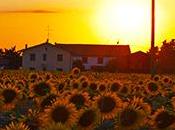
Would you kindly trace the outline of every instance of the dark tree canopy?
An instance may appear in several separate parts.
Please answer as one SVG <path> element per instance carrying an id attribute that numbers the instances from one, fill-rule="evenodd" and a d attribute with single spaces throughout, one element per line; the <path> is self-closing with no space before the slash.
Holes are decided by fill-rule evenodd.
<path id="1" fill-rule="evenodd" d="M 21 53 L 17 51 L 16 50 L 16 46 L 13 47 L 9 49 L 7 49 L 5 48 L 3 52 L 3 49 L 0 49 L 0 56 L 2 60 L 4 63 L 4 68 L 11 69 L 17 69 L 21 66 L 22 62 L 22 60 Z"/>
<path id="2" fill-rule="evenodd" d="M 175 40 L 173 39 L 172 41 L 168 42 L 164 41 L 162 47 L 161 45 L 161 49 L 159 53 L 159 70 L 160 72 L 171 73 L 175 73 Z"/>

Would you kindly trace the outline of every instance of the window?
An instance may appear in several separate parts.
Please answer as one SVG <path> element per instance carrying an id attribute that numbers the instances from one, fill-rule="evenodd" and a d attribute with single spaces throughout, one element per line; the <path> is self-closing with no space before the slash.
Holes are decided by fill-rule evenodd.
<path id="1" fill-rule="evenodd" d="M 58 54 L 57 57 L 57 61 L 63 61 L 63 55 L 62 54 Z"/>
<path id="2" fill-rule="evenodd" d="M 57 71 L 63 71 L 63 69 L 61 68 L 56 68 Z"/>
<path id="3" fill-rule="evenodd" d="M 35 68 L 33 67 L 28 68 L 31 70 L 35 70 Z"/>
<path id="4" fill-rule="evenodd" d="M 33 52 L 31 55 L 30 53 L 30 61 L 35 61 L 36 60 L 36 56 Z"/>
<path id="5" fill-rule="evenodd" d="M 82 57 L 82 62 L 84 63 L 88 63 L 88 57 Z"/>
<path id="6" fill-rule="evenodd" d="M 103 57 L 98 57 L 98 62 L 97 60 L 98 64 L 103 64 Z"/>
<path id="7" fill-rule="evenodd" d="M 43 61 L 46 61 L 47 59 L 47 55 L 45 54 L 43 54 Z"/>

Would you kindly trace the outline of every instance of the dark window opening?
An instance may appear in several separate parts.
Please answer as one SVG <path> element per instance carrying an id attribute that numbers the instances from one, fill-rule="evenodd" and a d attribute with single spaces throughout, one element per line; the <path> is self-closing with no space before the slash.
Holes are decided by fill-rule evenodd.
<path id="1" fill-rule="evenodd" d="M 63 61 L 63 55 L 59 54 L 57 56 L 57 61 Z"/>
<path id="2" fill-rule="evenodd" d="M 28 68 L 31 70 L 35 70 L 35 68 L 33 67 Z"/>
<path id="3" fill-rule="evenodd" d="M 98 64 L 103 64 L 103 57 L 98 57 L 98 62 L 97 60 Z"/>
<path id="4" fill-rule="evenodd" d="M 61 68 L 56 68 L 57 71 L 63 71 L 63 69 Z"/>
<path id="5" fill-rule="evenodd" d="M 31 55 L 30 53 L 30 61 L 35 61 L 36 59 L 36 55 L 32 53 Z"/>
<path id="6" fill-rule="evenodd" d="M 82 62 L 84 63 L 88 63 L 88 57 L 82 57 Z"/>
<path id="7" fill-rule="evenodd" d="M 45 54 L 43 54 L 43 61 L 46 61 L 47 59 L 47 55 Z"/>

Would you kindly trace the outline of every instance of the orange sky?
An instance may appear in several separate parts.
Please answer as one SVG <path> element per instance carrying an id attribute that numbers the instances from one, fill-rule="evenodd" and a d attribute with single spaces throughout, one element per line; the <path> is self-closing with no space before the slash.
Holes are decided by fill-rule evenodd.
<path id="1" fill-rule="evenodd" d="M 149 48 L 150 42 L 150 8 L 151 0 L 82 0 L 32 0 L 28 1 L 22 0 L 5 0 L 1 1 L 0 8 L 0 48 L 8 48 L 14 45 L 19 49 L 23 48 L 26 43 L 30 46 L 38 44 L 45 41 L 47 37 L 47 26 L 49 25 L 51 30 L 50 33 L 50 42 L 77 43 L 114 44 L 119 40 L 121 44 L 130 44 L 132 51 L 141 50 L 145 51 Z M 175 12 L 174 4 L 175 6 L 175 0 L 156 0 L 156 44 L 160 45 L 163 40 L 168 39 L 175 38 Z"/>

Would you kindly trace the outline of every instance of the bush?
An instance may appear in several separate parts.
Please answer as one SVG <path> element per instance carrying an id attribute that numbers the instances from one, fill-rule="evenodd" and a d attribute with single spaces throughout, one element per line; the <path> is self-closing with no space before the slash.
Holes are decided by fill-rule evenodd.
<path id="1" fill-rule="evenodd" d="M 110 60 L 106 66 L 106 70 L 110 72 L 117 72 L 118 71 L 117 60 L 115 59 L 111 59 L 113 60 Z"/>

